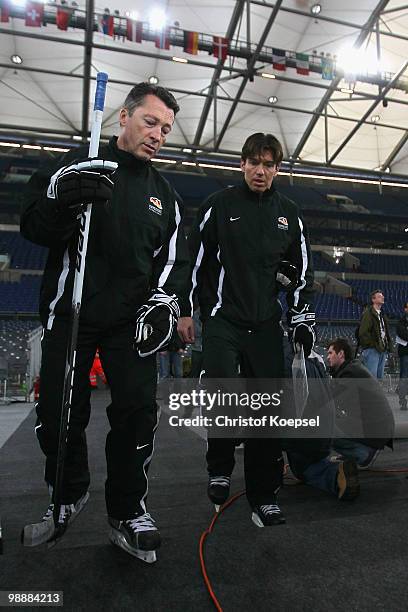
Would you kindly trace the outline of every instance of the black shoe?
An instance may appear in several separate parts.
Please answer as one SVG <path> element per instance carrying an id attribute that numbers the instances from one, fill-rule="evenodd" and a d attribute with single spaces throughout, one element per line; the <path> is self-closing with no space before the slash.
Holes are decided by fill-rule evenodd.
<path id="1" fill-rule="evenodd" d="M 264 527 L 277 525 L 286 523 L 286 521 L 278 505 L 276 503 L 272 504 L 266 504 L 253 507 L 252 520 L 258 527 Z"/>
<path id="2" fill-rule="evenodd" d="M 156 550 L 161 546 L 161 539 L 160 534 L 150 514 L 147 512 L 130 520 L 118 520 L 110 517 L 108 518 L 111 529 L 109 536 L 112 542 L 130 554 L 143 560 L 148 563 L 152 563 L 156 561 Z"/>
<path id="3" fill-rule="evenodd" d="M 230 477 L 224 476 L 218 476 L 216 477 L 210 477 L 209 479 L 207 492 L 210 500 L 213 503 L 217 506 L 224 504 L 227 500 L 229 496 L 230 492 Z"/>
<path id="4" fill-rule="evenodd" d="M 360 494 L 360 488 L 358 476 L 358 471 L 356 462 L 351 460 L 345 460 L 339 464 L 337 479 L 338 491 L 338 499 L 345 501 L 352 501 Z"/>

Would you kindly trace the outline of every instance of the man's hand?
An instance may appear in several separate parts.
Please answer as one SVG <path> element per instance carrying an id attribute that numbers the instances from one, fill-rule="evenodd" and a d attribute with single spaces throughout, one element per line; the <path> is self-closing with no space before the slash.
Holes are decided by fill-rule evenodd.
<path id="1" fill-rule="evenodd" d="M 179 335 L 183 342 L 187 344 L 191 344 L 195 342 L 194 324 L 192 317 L 180 317 L 177 324 L 177 330 Z"/>
<path id="2" fill-rule="evenodd" d="M 88 159 L 75 162 L 67 166 L 61 168 L 51 177 L 47 192 L 47 197 L 55 200 L 60 208 L 74 208 L 82 204 L 95 203 L 103 203 L 111 199 L 114 186 L 112 176 L 119 165 L 115 162 L 98 159 Z"/>
<path id="3" fill-rule="evenodd" d="M 169 296 L 161 289 L 157 289 L 152 295 L 150 299 L 140 308 L 136 314 L 135 347 L 142 358 L 153 354 L 167 345 L 173 335 L 179 315 L 179 308 L 176 296 Z"/>
<path id="4" fill-rule="evenodd" d="M 309 305 L 305 305 L 302 309 L 297 309 L 293 308 L 288 311 L 287 316 L 287 320 L 289 328 L 289 337 L 292 343 L 294 351 L 297 352 L 303 346 L 305 357 L 308 357 L 314 345 L 315 339 L 314 324 L 315 326 L 315 313 L 309 311 Z"/>

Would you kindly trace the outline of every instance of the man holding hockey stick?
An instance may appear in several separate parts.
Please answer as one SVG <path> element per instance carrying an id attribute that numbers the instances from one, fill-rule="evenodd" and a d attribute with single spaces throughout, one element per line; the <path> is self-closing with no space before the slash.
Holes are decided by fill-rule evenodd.
<path id="1" fill-rule="evenodd" d="M 313 274 L 310 248 L 305 228 L 296 204 L 277 191 L 273 184 L 283 157 L 282 145 L 272 134 L 256 133 L 248 137 L 241 154 L 242 185 L 213 193 L 201 207 L 189 238 L 192 268 L 190 288 L 191 314 L 195 294 L 201 310 L 203 351 L 202 374 L 205 378 L 229 379 L 238 377 L 238 363 L 241 376 L 251 379 L 281 379 L 284 374 L 282 331 L 280 324 L 282 309 L 277 297 L 281 289 L 286 288 L 289 308 L 287 316 L 292 341 L 296 350 L 302 345 L 306 357 L 313 347 L 315 315 L 311 307 L 313 292 Z M 285 520 L 277 504 L 277 495 L 282 481 L 283 465 L 280 440 L 260 437 L 245 440 L 244 454 L 246 493 L 252 511 L 252 519 L 258 527 L 282 524 Z M 231 474 L 233 470 L 236 439 L 208 437 L 207 465 L 209 477 L 208 496 L 216 506 L 223 504 L 229 496 Z M 184 315 L 179 322 L 179 332 L 185 342 L 195 341 L 192 318 Z M 188 314 L 184 304 L 182 314 Z"/>
<path id="2" fill-rule="evenodd" d="M 89 477 L 85 431 L 90 415 L 89 373 L 97 346 L 111 391 L 112 402 L 107 410 L 111 428 L 106 439 L 107 477 L 105 490 L 111 540 L 131 554 L 149 562 L 155 561 L 155 551 L 160 545 L 160 534 L 146 509 L 147 473 L 153 451 L 154 434 L 158 423 L 155 354 L 171 337 L 178 315 L 178 295 L 188 273 L 188 261 L 184 235 L 182 230 L 180 205 L 173 190 L 150 163 L 151 158 L 156 155 L 170 131 L 179 108 L 173 94 L 161 87 L 141 82 L 130 91 L 119 113 L 120 134 L 100 149 L 97 160 L 87 160 L 87 151 L 82 149 L 71 152 L 51 168 L 38 171 L 31 179 L 21 220 L 21 231 L 25 238 L 50 248 L 41 291 L 40 314 L 44 329 L 42 344 L 41 391 L 38 405 L 36 433 L 46 458 L 45 479 L 52 492 L 55 483 L 62 390 L 64 385 L 65 357 L 70 338 L 69 316 L 77 252 L 81 207 L 89 202 L 93 204 L 89 233 L 67 442 L 61 494 L 60 520 L 67 526 L 82 508 L 88 497 Z M 52 522 L 53 498 L 43 520 Z M 26 529 L 25 545 L 36 545 L 39 541 L 30 541 L 30 530 Z"/>

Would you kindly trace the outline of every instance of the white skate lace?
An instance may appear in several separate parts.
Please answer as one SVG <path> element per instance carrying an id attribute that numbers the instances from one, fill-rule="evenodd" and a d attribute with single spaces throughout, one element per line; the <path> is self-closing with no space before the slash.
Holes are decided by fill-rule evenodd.
<path id="1" fill-rule="evenodd" d="M 154 520 L 152 518 L 149 513 L 144 513 L 144 514 L 131 520 L 123 521 L 131 527 L 133 531 L 137 532 L 146 531 L 157 530 L 154 524 Z"/>
<path id="2" fill-rule="evenodd" d="M 280 509 L 278 505 L 274 504 L 271 504 L 267 505 L 261 505 L 260 508 L 261 511 L 265 516 L 276 513 L 280 513 Z"/>
<path id="3" fill-rule="evenodd" d="M 63 523 L 70 518 L 70 517 L 75 511 L 75 505 L 71 504 L 67 505 L 63 504 L 60 509 L 59 520 L 60 523 Z M 53 516 L 54 504 L 50 504 L 45 514 L 42 519 L 44 521 L 50 520 Z"/>
<path id="4" fill-rule="evenodd" d="M 221 476 L 219 477 L 211 477 L 210 480 L 210 486 L 215 485 L 217 485 L 225 487 L 229 487 L 230 485 L 230 478 Z"/>

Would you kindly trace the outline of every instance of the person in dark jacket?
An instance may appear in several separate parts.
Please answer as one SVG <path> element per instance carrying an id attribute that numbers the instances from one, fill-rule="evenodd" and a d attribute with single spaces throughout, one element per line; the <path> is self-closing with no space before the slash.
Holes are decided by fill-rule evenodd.
<path id="1" fill-rule="evenodd" d="M 389 331 L 388 319 L 383 311 L 384 295 L 380 289 L 375 289 L 370 296 L 372 304 L 365 309 L 361 318 L 358 335 L 359 337 L 359 343 L 362 349 L 362 353 L 363 363 L 373 376 L 382 380 L 383 376 L 387 353 L 392 351 L 392 343 Z"/>
<path id="2" fill-rule="evenodd" d="M 306 230 L 297 205 L 274 188 L 273 182 L 279 170 L 283 155 L 281 143 L 271 134 L 254 133 L 246 141 L 242 149 L 241 166 L 244 177 L 241 185 L 225 189 L 210 195 L 201 207 L 189 237 L 192 270 L 189 291 L 190 305 L 179 322 L 179 331 L 185 342 L 194 342 L 193 298 L 196 297 L 201 311 L 203 352 L 202 371 L 203 377 L 228 379 L 238 377 L 273 379 L 282 378 L 284 370 L 281 320 L 282 310 L 278 297 L 281 286 L 277 279 L 285 276 L 281 271 L 282 261 L 289 262 L 289 267 L 297 271 L 296 280 L 285 277 L 288 282 L 288 321 L 294 345 L 303 345 L 306 354 L 310 353 L 314 340 L 315 315 L 312 309 L 313 283 L 312 259 Z M 283 466 L 280 440 L 261 438 L 246 438 L 244 452 L 246 495 L 253 512 L 252 519 L 260 527 L 282 523 L 284 518 L 277 504 L 277 493 L 281 485 Z M 208 496 L 217 505 L 224 503 L 229 496 L 230 478 L 233 470 L 236 438 L 208 438 L 207 462 L 209 475 Z"/>
<path id="3" fill-rule="evenodd" d="M 353 359 L 351 345 L 343 338 L 336 338 L 328 344 L 327 359 L 334 382 L 333 389 L 338 415 L 336 437 L 333 441 L 333 448 L 345 458 L 354 459 L 360 467 L 367 467 L 372 464 L 381 449 L 389 445 L 392 449 L 392 441 L 394 434 L 394 419 L 393 414 L 381 385 L 358 359 Z"/>
<path id="4" fill-rule="evenodd" d="M 155 560 L 155 551 L 160 544 L 160 534 L 146 509 L 147 473 L 153 452 L 154 436 L 158 423 L 156 396 L 156 352 L 172 334 L 178 315 L 178 297 L 189 269 L 187 248 L 181 222 L 181 205 L 173 189 L 150 163 L 171 130 L 179 108 L 173 94 L 161 87 L 139 82 L 129 93 L 119 113 L 120 136 L 100 147 L 98 160 L 88 160 L 86 148 L 70 152 L 50 168 L 42 168 L 31 178 L 21 219 L 21 232 L 25 238 L 50 249 L 41 287 L 40 313 L 44 331 L 42 343 L 41 386 L 36 433 L 46 458 L 45 479 L 51 490 L 55 479 L 59 424 L 67 345 L 70 335 L 70 315 L 81 210 L 82 204 L 90 202 L 93 206 L 89 235 L 78 337 L 77 356 L 63 484 L 60 520 L 66 525 L 85 503 L 90 480 L 85 433 L 90 414 L 89 372 L 97 346 L 111 392 L 112 402 L 108 409 L 110 428 L 106 443 L 107 477 L 105 490 L 111 540 L 136 557 L 143 548 L 150 562 Z"/>
<path id="5" fill-rule="evenodd" d="M 334 398 L 337 413 L 335 435 L 332 441 L 332 449 L 342 456 L 333 459 L 323 446 L 319 449 L 313 447 L 313 440 L 292 441 L 288 446 L 288 460 L 294 475 L 306 484 L 334 494 L 342 501 L 353 501 L 359 495 L 360 489 L 358 474 L 358 468 L 366 468 L 373 464 L 380 451 L 387 445 L 392 447 L 392 438 L 394 434 L 394 421 L 391 409 L 381 386 L 358 359 L 353 359 L 351 346 L 345 338 L 336 338 L 331 341 L 327 350 L 327 359 L 332 376 L 331 393 Z M 323 390 L 320 396 L 324 397 Z"/>
<path id="6" fill-rule="evenodd" d="M 398 346 L 398 352 L 400 367 L 400 376 L 398 389 L 400 409 L 405 411 L 407 408 L 408 382 L 408 301 L 404 305 L 404 314 L 397 324 L 397 333 L 396 342 Z"/>

